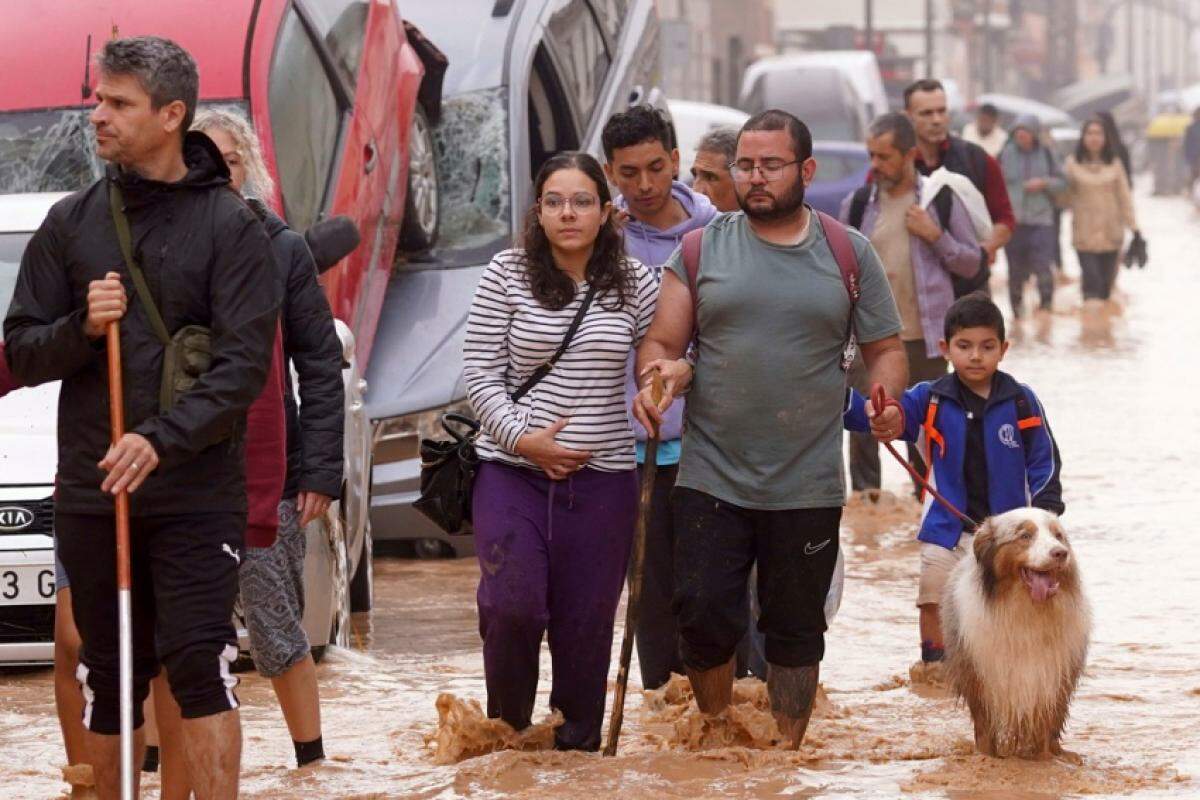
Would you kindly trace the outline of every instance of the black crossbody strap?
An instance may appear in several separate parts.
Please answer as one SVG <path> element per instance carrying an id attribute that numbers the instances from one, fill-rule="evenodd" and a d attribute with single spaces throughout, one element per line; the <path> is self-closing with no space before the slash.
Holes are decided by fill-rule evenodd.
<path id="1" fill-rule="evenodd" d="M 119 186 L 114 182 L 109 182 L 109 194 L 111 214 L 124 260 L 133 281 L 137 294 L 153 330 L 164 346 L 170 345 L 171 337 L 161 316 L 153 300 L 144 276 L 133 257 L 130 225 L 123 208 L 123 197 Z"/>
<path id="2" fill-rule="evenodd" d="M 589 288 L 583 299 L 579 308 L 567 331 L 561 344 L 557 350 L 548 361 L 539 366 L 532 374 L 516 391 L 512 396 L 513 402 L 517 402 L 549 373 L 568 348 L 593 300 L 596 290 L 594 283 Z"/>

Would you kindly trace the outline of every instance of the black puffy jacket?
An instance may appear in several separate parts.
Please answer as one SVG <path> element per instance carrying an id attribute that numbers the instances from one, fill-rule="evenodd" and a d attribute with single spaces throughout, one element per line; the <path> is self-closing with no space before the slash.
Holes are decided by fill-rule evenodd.
<path id="1" fill-rule="evenodd" d="M 300 406 L 298 410 L 292 389 L 291 370 L 285 370 L 288 454 L 288 472 L 283 494 L 284 499 L 295 498 L 299 491 L 314 491 L 336 499 L 340 494 L 343 474 L 344 390 L 342 379 L 342 350 L 328 301 L 317 281 L 317 268 L 304 237 L 289 228 L 285 222 L 259 202 L 251 199 L 252 206 L 262 219 L 270 237 L 283 288 L 281 315 L 285 358 L 295 365 L 299 383 Z"/>
<path id="2" fill-rule="evenodd" d="M 270 243 L 259 219 L 228 186 L 228 172 L 217 149 L 204 134 L 188 133 L 183 146 L 187 177 L 169 185 L 110 168 L 109 176 L 55 204 L 25 250 L 3 333 L 12 372 L 26 386 L 62 379 L 58 418 L 58 464 L 56 508 L 69 513 L 112 513 L 113 499 L 99 491 L 104 474 L 97 465 L 109 445 L 109 410 L 105 339 L 90 340 L 83 331 L 88 285 L 110 271 L 120 272 L 129 298 L 128 311 L 120 325 L 127 429 L 147 437 L 157 452 L 161 464 L 130 499 L 133 516 L 209 512 L 246 512 L 244 457 L 241 434 L 247 409 L 262 388 L 271 358 L 280 299 Z M 132 231 L 133 249 L 170 332 L 189 324 L 208 326 L 213 332 L 212 368 L 165 414 L 159 413 L 158 398 L 164 348 L 152 331 L 125 267 L 111 216 L 108 194 L 108 180 L 120 181 Z"/>

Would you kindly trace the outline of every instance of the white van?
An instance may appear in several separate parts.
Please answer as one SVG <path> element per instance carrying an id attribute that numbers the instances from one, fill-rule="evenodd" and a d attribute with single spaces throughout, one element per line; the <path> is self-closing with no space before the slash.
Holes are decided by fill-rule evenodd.
<path id="1" fill-rule="evenodd" d="M 779 55 L 755 62 L 747 70 L 744 81 L 749 82 L 754 71 L 785 70 L 800 71 L 817 67 L 834 69 L 843 74 L 855 89 L 865 117 L 869 121 L 890 109 L 880 69 L 875 54 L 865 50 L 828 50 Z"/>

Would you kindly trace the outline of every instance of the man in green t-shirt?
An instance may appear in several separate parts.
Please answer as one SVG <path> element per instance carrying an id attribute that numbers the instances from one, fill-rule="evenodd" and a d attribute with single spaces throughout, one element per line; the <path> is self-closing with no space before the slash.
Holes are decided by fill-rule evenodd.
<path id="1" fill-rule="evenodd" d="M 868 241 L 854 230 L 848 233 L 859 264 L 861 296 L 853 307 L 820 220 L 802 200 L 815 171 L 810 133 L 804 124 L 788 113 L 771 109 L 753 117 L 742 127 L 732 171 L 742 211 L 718 217 L 704 230 L 694 304 L 680 250 L 668 261 L 655 319 L 638 352 L 638 373 L 645 387 L 634 401 L 634 414 L 645 424 L 654 424 L 676 396 L 689 389 L 681 460 L 672 505 L 677 530 L 674 599 L 679 618 L 683 660 L 701 711 L 718 714 L 730 702 L 735 649 L 747 626 L 743 597 L 750 568 L 757 562 L 761 631 L 765 634 L 771 708 L 782 731 L 798 748 L 808 724 L 824 649 L 825 602 L 839 551 L 838 530 L 845 497 L 842 456 L 845 380 L 841 359 L 850 318 L 871 377 L 896 398 L 906 386 L 907 366 L 899 316 L 882 265 Z M 657 367 L 665 377 L 666 395 L 657 407 L 650 398 L 648 372 Z M 901 427 L 900 413 L 891 407 L 873 423 L 884 429 Z M 683 358 L 695 324 L 695 369 Z"/>

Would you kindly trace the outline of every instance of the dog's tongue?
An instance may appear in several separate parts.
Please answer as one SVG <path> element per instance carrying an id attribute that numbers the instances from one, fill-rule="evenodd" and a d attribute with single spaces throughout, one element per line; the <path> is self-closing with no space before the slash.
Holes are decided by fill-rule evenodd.
<path id="1" fill-rule="evenodd" d="M 1058 584 L 1052 573 L 1032 570 L 1023 570 L 1023 577 L 1029 589 L 1032 599 L 1036 602 L 1043 602 L 1053 595 L 1058 590 Z"/>

